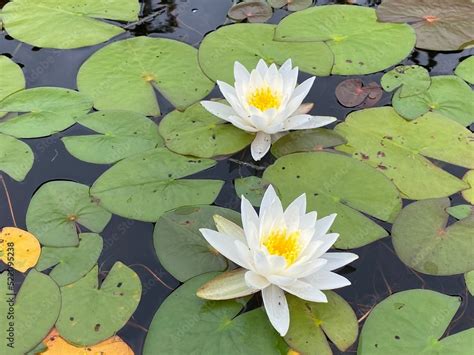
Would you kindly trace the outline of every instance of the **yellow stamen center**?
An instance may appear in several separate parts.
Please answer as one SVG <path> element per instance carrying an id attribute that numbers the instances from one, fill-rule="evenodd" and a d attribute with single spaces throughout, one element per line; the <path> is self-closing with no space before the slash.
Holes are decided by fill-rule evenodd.
<path id="1" fill-rule="evenodd" d="M 279 108 L 281 103 L 281 97 L 273 91 L 268 87 L 265 87 L 257 89 L 247 97 L 248 104 L 259 109 L 259 110 L 264 111 L 273 108 Z"/>
<path id="2" fill-rule="evenodd" d="M 270 254 L 275 255 L 282 256 L 286 261 L 286 265 L 289 266 L 295 262 L 299 255 L 301 251 L 301 246 L 299 242 L 300 234 L 298 231 L 289 234 L 284 230 L 274 230 L 263 239 L 263 244 L 267 249 Z"/>

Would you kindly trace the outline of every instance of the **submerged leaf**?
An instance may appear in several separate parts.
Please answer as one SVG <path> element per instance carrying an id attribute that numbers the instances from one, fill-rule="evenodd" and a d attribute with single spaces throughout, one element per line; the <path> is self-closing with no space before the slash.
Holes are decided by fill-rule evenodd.
<path id="1" fill-rule="evenodd" d="M 385 91 L 391 92 L 400 87 L 401 87 L 397 94 L 402 98 L 422 94 L 428 90 L 431 84 L 431 79 L 428 71 L 423 67 L 415 65 L 409 66 L 398 66 L 383 75 L 380 83 Z"/>
<path id="2" fill-rule="evenodd" d="M 17 181 L 23 181 L 33 165 L 34 159 L 33 151 L 31 149 L 27 144 L 17 139 L 0 133 L 0 171 L 3 171 Z"/>
<path id="3" fill-rule="evenodd" d="M 461 62 L 456 68 L 455 70 L 455 74 L 467 82 L 472 85 L 474 85 L 474 56 L 471 56 Z"/>
<path id="4" fill-rule="evenodd" d="M 25 88 L 25 80 L 23 72 L 21 68 L 14 62 L 6 56 L 0 55 L 0 74 L 1 72 L 0 81 L 0 101 L 12 94 L 16 92 Z M 5 113 L 0 112 L 0 117 L 2 117 Z"/>
<path id="5" fill-rule="evenodd" d="M 265 22 L 271 18 L 273 14 L 272 8 L 268 3 L 260 1 L 245 1 L 247 2 L 242 2 L 231 7 L 228 12 L 228 17 L 234 20 L 240 21 L 247 20 L 252 23 L 255 22 Z"/>
<path id="6" fill-rule="evenodd" d="M 23 273 L 36 265 L 41 253 L 41 246 L 35 236 L 21 229 L 14 227 L 5 227 L 0 230 L 0 260 L 10 267 L 11 267 Z"/>

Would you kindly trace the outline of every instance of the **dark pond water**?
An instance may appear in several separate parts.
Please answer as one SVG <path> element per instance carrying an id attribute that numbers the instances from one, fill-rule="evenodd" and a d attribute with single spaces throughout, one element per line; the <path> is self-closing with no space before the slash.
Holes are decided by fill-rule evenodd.
<path id="1" fill-rule="evenodd" d="M 462 275 L 449 277 L 433 277 L 417 273 L 404 265 L 394 253 L 389 237 L 354 251 L 361 258 L 342 271 L 354 284 L 338 291 L 354 308 L 359 318 L 364 316 L 373 306 L 394 292 L 415 288 L 424 288 L 462 297 L 463 301 L 459 311 L 447 332 L 453 333 L 469 328 L 474 322 L 474 305 L 467 293 Z M 161 266 L 155 254 L 152 240 L 153 224 L 129 220 L 115 216 L 102 234 L 104 241 L 104 250 L 99 262 L 103 276 L 118 259 L 132 267 L 140 276 L 144 289 L 141 302 L 132 319 L 118 334 L 133 348 L 136 354 L 140 354 L 149 325 L 156 310 L 173 289 L 180 285 Z M 139 35 L 173 38 L 197 47 L 205 34 L 226 23 L 226 13 L 233 1 L 227 0 L 185 0 L 167 1 L 143 0 L 143 17 L 149 16 L 149 21 L 130 28 L 129 32 L 113 39 L 113 41 Z M 61 136 L 87 134 L 88 130 L 77 125 L 66 131 L 48 138 L 26 140 L 35 152 L 36 160 L 34 166 L 24 182 L 18 183 L 4 175 L 12 200 L 15 217 L 20 228 L 25 228 L 25 215 L 31 196 L 44 183 L 51 180 L 71 180 L 90 185 L 110 166 L 88 164 L 77 160 L 68 154 L 60 140 Z M 0 53 L 8 56 L 23 67 L 28 87 L 55 86 L 76 89 L 76 74 L 81 64 L 93 53 L 106 44 L 72 50 L 40 49 L 18 42 L 0 31 Z M 235 195 L 232 180 L 240 176 L 260 175 L 261 171 L 225 160 L 218 163 L 216 167 L 198 175 L 227 180 L 224 188 L 216 201 L 217 205 L 239 210 L 240 201 Z M 341 121 L 351 110 L 339 105 L 334 95 L 336 85 L 349 77 L 333 76 L 317 79 L 307 100 L 316 103 L 316 114 L 336 116 Z M 473 54 L 474 50 L 461 52 L 441 53 L 416 50 L 405 62 L 424 66 L 434 75 L 451 74 L 461 59 Z M 0 226 L 13 225 L 4 193 L 0 188 Z M 460 178 L 464 174 L 465 169 L 444 164 L 444 168 Z M 235 154 L 235 159 L 251 162 L 249 151 Z M 381 1 L 353 0 L 348 2 L 369 6 L 374 6 Z M 275 23 L 288 14 L 285 10 L 277 10 L 271 22 Z M 366 82 L 379 81 L 383 73 L 361 77 Z M 160 97 L 160 106 L 165 114 L 174 108 Z M 378 106 L 390 105 L 391 95 L 385 93 Z M 332 3 L 346 3 L 346 1 L 318 1 L 318 5 Z M 271 164 L 271 157 L 258 164 L 264 166 Z M 219 92 L 215 89 L 209 97 L 219 97 Z M 355 353 L 355 345 L 346 353 Z M 459 195 L 452 198 L 462 203 Z M 22 281 L 19 274 L 17 280 Z"/>

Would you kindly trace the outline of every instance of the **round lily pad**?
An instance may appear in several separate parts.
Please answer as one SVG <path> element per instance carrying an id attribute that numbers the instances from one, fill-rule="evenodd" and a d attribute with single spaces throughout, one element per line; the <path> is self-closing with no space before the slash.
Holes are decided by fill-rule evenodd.
<path id="1" fill-rule="evenodd" d="M 448 196 L 468 187 L 463 181 L 441 169 L 426 158 L 430 158 L 469 168 L 474 168 L 474 135 L 468 130 L 455 122 L 435 113 L 428 113 L 413 121 L 407 121 L 397 114 L 393 108 L 389 107 L 362 110 L 351 113 L 344 122 L 335 127 L 335 131 L 347 139 L 347 144 L 337 147 L 337 149 L 351 154 L 356 158 L 372 166 L 390 178 L 401 192 L 409 199 L 422 199 Z"/>
<path id="2" fill-rule="evenodd" d="M 269 184 L 262 179 L 253 175 L 248 177 L 240 178 L 234 180 L 235 188 L 236 192 L 239 197 L 243 196 L 248 199 L 253 206 L 258 207 L 260 206 L 263 196 Z"/>
<path id="3" fill-rule="evenodd" d="M 431 79 L 428 71 L 423 67 L 415 65 L 408 66 L 398 66 L 383 75 L 380 83 L 385 91 L 391 92 L 400 87 L 398 94 L 400 98 L 402 98 L 422 94 L 428 90 L 431 84 Z"/>
<path id="4" fill-rule="evenodd" d="M 218 353 L 229 355 L 252 354 L 286 354 L 288 348 L 270 324 L 264 311 L 260 308 L 241 314 L 243 305 L 241 300 L 207 301 L 197 297 L 196 292 L 203 284 L 215 277 L 217 273 L 208 273 L 190 279 L 170 295 L 162 304 L 155 315 L 148 332 L 143 351 L 143 355 L 149 355 L 173 353 L 178 354 L 214 354 Z"/>
<path id="5" fill-rule="evenodd" d="M 257 1 L 250 1 L 242 2 L 231 7 L 228 12 L 228 17 L 234 20 L 241 21 L 246 20 L 251 23 L 258 22 L 265 22 L 271 18 L 273 14 L 273 10 L 269 4 L 263 1 Z"/>
<path id="6" fill-rule="evenodd" d="M 474 206 L 465 204 L 463 205 L 459 205 L 446 208 L 446 212 L 450 215 L 459 220 L 463 219 L 469 216 L 473 213 L 474 213 Z"/>
<path id="7" fill-rule="evenodd" d="M 275 8 L 280 8 L 286 5 L 289 12 L 290 11 L 298 11 L 303 10 L 309 7 L 313 4 L 313 0 L 267 0 L 270 5 Z"/>
<path id="8" fill-rule="evenodd" d="M 166 146 L 171 150 L 180 154 L 208 158 L 221 155 L 232 154 L 241 150 L 250 144 L 254 140 L 255 136 L 244 131 L 222 120 L 208 112 L 200 103 L 196 103 L 183 112 L 176 110 L 166 115 L 159 125 L 159 132 L 164 138 Z"/>
<path id="9" fill-rule="evenodd" d="M 463 273 L 474 269 L 474 252 L 472 248 L 474 244 L 474 214 L 447 226 L 449 214 L 445 211 L 450 205 L 449 197 L 441 199 L 431 199 L 414 202 L 403 209 L 392 226 L 392 239 L 395 251 L 402 261 L 413 269 L 426 274 L 435 275 L 451 275 Z"/>
<path id="10" fill-rule="evenodd" d="M 456 68 L 455 70 L 455 74 L 467 82 L 472 85 L 474 85 L 474 56 L 471 56 L 461 62 Z"/>
<path id="11" fill-rule="evenodd" d="M 363 103 L 369 94 L 369 92 L 363 89 L 363 83 L 361 79 L 346 79 L 337 85 L 335 93 L 338 100 L 343 106 L 348 107 L 354 107 L 359 105 Z"/>
<path id="12" fill-rule="evenodd" d="M 263 178 L 277 188 L 280 193 L 283 203 L 287 205 L 301 194 L 306 193 L 309 212 L 313 210 L 318 212 L 318 217 L 326 216 L 332 213 L 337 213 L 337 217 L 330 231 L 341 234 L 335 247 L 346 249 L 360 247 L 388 235 L 386 231 L 372 220 L 365 216 L 364 213 L 385 221 L 393 221 L 401 208 L 401 199 L 395 186 L 382 174 L 369 166 L 347 156 L 335 153 L 321 152 L 315 153 L 297 153 L 281 157 L 275 163 L 265 170 Z"/>
<path id="13" fill-rule="evenodd" d="M 76 120 L 88 113 L 92 107 L 92 103 L 89 98 L 73 90 L 54 87 L 42 87 L 24 90 L 13 94 L 0 102 L 0 111 L 24 113 L 22 114 L 5 120 L 0 120 L 0 132 L 19 138 L 36 138 L 48 136 L 54 133 L 62 131 L 68 128 L 74 124 Z"/>
<path id="14" fill-rule="evenodd" d="M 457 76 L 438 76 L 432 78 L 430 89 L 421 94 L 404 98 L 400 96 L 401 92 L 399 89 L 394 95 L 392 101 L 392 105 L 399 114 L 407 119 L 414 119 L 428 112 L 437 112 L 465 126 L 467 126 L 474 122 L 474 94 L 470 86 Z"/>
<path id="15" fill-rule="evenodd" d="M 75 48 L 93 45 L 106 41 L 112 37 L 124 32 L 122 28 L 99 19 L 122 21 L 137 21 L 140 5 L 137 0 L 116 0 L 112 2 L 108 0 L 82 1 L 72 0 L 63 0 L 59 2 L 54 0 L 21 0 L 7 3 L 2 10 L 2 16 L 3 24 L 9 35 L 18 40 L 34 46 L 63 49 Z"/>
<path id="16" fill-rule="evenodd" d="M 92 232 L 99 233 L 105 228 L 111 218 L 111 214 L 98 205 L 99 201 L 89 196 L 89 186 L 69 181 L 51 181 L 41 186 L 32 197 L 26 215 L 26 223 L 29 231 L 36 236 L 42 245 L 54 247 L 66 247 L 77 246 L 79 243 L 78 230 L 79 226 L 83 226 Z"/>
<path id="17" fill-rule="evenodd" d="M 100 111 L 85 116 L 77 120 L 78 123 L 101 134 L 77 136 L 70 136 L 62 138 L 66 148 L 71 155 L 83 161 L 99 164 L 110 164 L 132 155 L 156 148 L 163 145 L 163 140 L 158 132 L 158 126 L 152 121 L 145 116 L 138 113 L 126 111 Z"/>
<path id="18" fill-rule="evenodd" d="M 469 187 L 464 190 L 461 192 L 464 199 L 469 202 L 469 203 L 474 204 L 474 170 L 470 170 L 463 176 L 463 180 Z"/>
<path id="19" fill-rule="evenodd" d="M 325 43 L 334 54 L 334 65 L 331 70 L 332 74 L 346 75 L 367 74 L 380 71 L 400 62 L 409 55 L 415 44 L 415 33 L 410 26 L 403 24 L 395 24 L 381 23 L 377 21 L 375 10 L 370 8 L 348 5 L 332 5 L 328 6 L 317 6 L 292 14 L 281 21 L 275 32 L 276 41 L 301 42 L 307 46 L 313 43 Z"/>
<path id="20" fill-rule="evenodd" d="M 199 62 L 204 72 L 214 81 L 219 80 L 234 84 L 234 76 L 233 69 L 235 60 L 239 62 L 249 70 L 254 69 L 260 59 L 264 59 L 267 63 L 283 64 L 286 60 L 291 58 L 294 65 L 304 72 L 320 76 L 326 76 L 330 74 L 333 63 L 333 55 L 325 43 L 281 43 L 273 40 L 276 26 L 267 24 L 235 24 L 219 28 L 206 36 L 202 42 L 199 51 Z"/>
<path id="21" fill-rule="evenodd" d="M 182 110 L 206 96 L 215 85 L 202 73 L 198 62 L 196 49 L 182 42 L 163 38 L 137 37 L 112 43 L 96 52 L 81 66 L 77 78 L 77 83 L 79 90 L 93 99 L 95 108 L 99 110 L 126 110 L 135 111 L 148 116 L 159 116 L 160 112 L 155 93 L 155 89 L 177 108 Z"/>
<path id="22" fill-rule="evenodd" d="M 449 296 L 430 290 L 415 289 L 397 293 L 392 295 L 377 305 L 371 312 L 363 327 L 359 340 L 358 355 L 388 355 L 411 354 L 468 354 L 472 348 L 474 329 L 470 329 L 441 339 L 449 324 L 461 304 L 461 298 Z"/>
<path id="23" fill-rule="evenodd" d="M 100 286 L 98 282 L 98 266 L 94 267 L 87 275 L 78 281 L 61 288 L 62 305 L 56 327 L 62 337 L 69 342 L 83 346 L 96 344 L 112 336 L 125 325 L 136 309 L 140 301 L 142 288 L 138 275 L 131 269 L 120 262 L 116 262 Z"/>
<path id="24" fill-rule="evenodd" d="M 108 170 L 98 178 L 91 188 L 91 194 L 99 204 L 113 213 L 129 218 L 143 221 L 156 222 L 163 213 L 182 206 L 209 204 L 214 201 L 223 185 L 223 181 L 204 179 L 181 179 L 187 176 L 200 172 L 215 165 L 215 160 L 189 158 L 169 151 L 164 148 L 158 148 L 122 160 Z"/>
<path id="25" fill-rule="evenodd" d="M 18 181 L 23 181 L 33 165 L 34 159 L 34 154 L 30 147 L 25 143 L 17 139 L 0 133 L 0 171 L 3 171 L 15 180 Z"/>
<path id="26" fill-rule="evenodd" d="M 202 228 L 216 229 L 215 223 L 213 219 L 213 215 L 218 215 L 232 221 L 237 224 L 240 224 L 240 216 L 237 212 L 224 208 L 212 206 L 191 206 L 189 207 L 182 207 L 166 213 L 159 218 L 155 226 L 154 235 L 154 242 L 155 250 L 160 261 L 164 268 L 174 277 L 180 281 L 183 282 L 193 277 L 207 272 L 216 271 L 224 271 L 228 266 L 228 260 L 213 249 L 198 230 Z"/>
<path id="27" fill-rule="evenodd" d="M 17 227 L 5 227 L 0 229 L 0 260 L 6 265 L 23 273 L 37 264 L 41 252 L 41 245 L 35 236 Z M 14 260 L 12 260 L 12 254 Z"/>
<path id="28" fill-rule="evenodd" d="M 25 80 L 23 72 L 21 68 L 14 62 L 6 56 L 0 55 L 0 73 L 3 73 L 0 77 L 0 101 L 6 97 L 16 92 L 25 88 Z M 0 112 L 0 117 L 2 117 L 5 113 Z"/>

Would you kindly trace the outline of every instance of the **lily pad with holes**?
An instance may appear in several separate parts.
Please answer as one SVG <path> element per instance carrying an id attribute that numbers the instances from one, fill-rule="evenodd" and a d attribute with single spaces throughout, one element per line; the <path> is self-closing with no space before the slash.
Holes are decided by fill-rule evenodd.
<path id="1" fill-rule="evenodd" d="M 163 213 L 182 206 L 202 204 L 209 204 L 213 202 L 222 188 L 223 181 L 206 179 L 182 179 L 188 176 L 215 166 L 215 160 L 192 158 L 176 154 L 164 148 L 159 148 L 130 157 L 119 162 L 108 170 L 98 178 L 91 188 L 91 194 L 98 203 L 111 212 L 124 217 L 143 221 L 156 222 Z"/>
<path id="2" fill-rule="evenodd" d="M 392 99 L 392 105 L 399 114 L 407 119 L 414 119 L 428 112 L 437 112 L 465 126 L 467 126 L 474 122 L 474 93 L 468 84 L 458 77 L 454 76 L 438 76 L 432 78 L 430 88 L 426 91 L 418 95 L 407 97 L 400 97 L 401 91 L 399 90 L 395 93 Z"/>
<path id="3" fill-rule="evenodd" d="M 332 291 L 324 291 L 328 299 L 328 303 L 316 303 L 303 300 L 291 295 L 287 295 L 291 321 L 289 330 L 285 337 L 286 342 L 295 350 L 302 354 L 315 355 L 333 355 L 332 351 L 327 338 L 331 340 L 340 351 L 344 352 L 356 341 L 358 333 L 358 324 L 356 315 L 350 305 L 340 296 Z"/>
<path id="4" fill-rule="evenodd" d="M 268 0 L 268 2 L 272 7 L 277 8 L 282 8 L 283 6 L 287 6 L 288 11 L 298 11 L 303 10 L 309 7 L 313 4 L 313 0 Z"/>
<path id="5" fill-rule="evenodd" d="M 36 267 L 37 270 L 42 271 L 51 268 L 50 276 L 60 287 L 77 281 L 87 274 L 95 265 L 102 251 L 103 245 L 103 241 L 100 235 L 92 233 L 81 233 L 79 236 L 79 245 L 76 247 L 43 247 L 40 258 Z"/>
<path id="6" fill-rule="evenodd" d="M 449 197 L 440 199 L 431 199 L 414 202 L 402 210 L 392 226 L 392 239 L 395 251 L 402 261 L 411 268 L 423 273 L 433 275 L 451 275 L 463 273 L 474 269 L 474 251 L 472 247 L 474 243 L 474 214 L 472 213 L 467 217 L 448 226 L 447 225 L 449 214 L 445 211 L 450 205 Z"/>
<path id="7" fill-rule="evenodd" d="M 464 182 L 433 164 L 428 158 L 434 159 L 469 168 L 474 166 L 474 145 L 473 134 L 461 125 L 436 113 L 428 113 L 413 121 L 407 121 L 396 113 L 392 107 L 384 107 L 363 110 L 351 113 L 344 122 L 335 127 L 335 131 L 347 139 L 347 144 L 337 147 L 337 149 L 351 154 L 356 158 L 372 166 L 390 178 L 400 191 L 409 199 L 424 199 L 448 196 L 468 187 Z"/>
<path id="8" fill-rule="evenodd" d="M 335 245 L 338 248 L 349 249 L 363 246 L 388 235 L 386 231 L 363 213 L 385 221 L 393 221 L 401 208 L 401 199 L 396 188 L 389 179 L 376 170 L 350 157 L 337 153 L 318 152 L 314 153 L 297 153 L 281 157 L 264 172 L 263 178 L 277 188 L 285 205 L 287 205 L 301 194 L 306 193 L 309 211 L 318 211 L 318 218 L 337 212 L 337 217 L 330 231 L 341 234 Z"/>
<path id="9" fill-rule="evenodd" d="M 124 32 L 122 28 L 105 20 L 128 21 L 137 21 L 140 5 L 137 0 L 116 0 L 112 2 L 108 0 L 63 0 L 59 2 L 54 0 L 17 0 L 8 3 L 3 7 L 1 17 L 5 28 L 9 35 L 18 40 L 29 44 L 33 46 L 63 49 L 76 48 L 98 44 Z"/>
<path id="10" fill-rule="evenodd" d="M 473 297 L 474 295 L 474 270 L 468 272 L 464 275 L 466 286 L 469 292 Z"/>
<path id="11" fill-rule="evenodd" d="M 383 75 L 380 83 L 385 91 L 391 92 L 398 88 L 400 88 L 398 92 L 399 97 L 402 98 L 421 94 L 427 91 L 431 84 L 431 79 L 428 71 L 423 67 L 415 65 L 408 66 L 398 66 Z"/>
<path id="12" fill-rule="evenodd" d="M 470 216 L 474 211 L 474 206 L 466 204 L 462 204 L 464 205 L 458 205 L 446 208 L 446 212 L 453 217 L 459 220 L 463 219 Z"/>
<path id="13" fill-rule="evenodd" d="M 88 115 L 78 119 L 78 123 L 86 127 L 99 133 L 90 135 L 64 137 L 62 139 L 68 152 L 78 159 L 91 163 L 102 164 L 109 164 L 138 153 L 153 149 L 163 145 L 163 140 L 158 132 L 158 127 L 153 121 L 142 115 L 134 112 L 122 111 L 100 111 Z"/>
<path id="14" fill-rule="evenodd" d="M 204 72 L 214 81 L 219 80 L 234 84 L 233 66 L 235 61 L 239 61 L 249 70 L 254 69 L 261 58 L 268 63 L 282 64 L 288 59 L 292 59 L 293 65 L 298 66 L 300 70 L 314 75 L 325 76 L 330 74 L 333 63 L 333 55 L 325 43 L 281 43 L 273 40 L 276 26 L 267 24 L 236 24 L 222 27 L 212 32 L 205 37 L 199 49 L 199 62 Z"/>
<path id="15" fill-rule="evenodd" d="M 208 158 L 216 156 L 232 154 L 243 149 L 251 143 L 255 136 L 233 126 L 208 112 L 200 103 L 196 103 L 183 112 L 176 110 L 166 115 L 159 125 L 159 132 L 163 136 L 166 146 L 171 150 L 180 154 Z"/>
<path id="16" fill-rule="evenodd" d="M 14 62 L 6 56 L 0 55 L 0 73 L 3 73 L 0 77 L 0 101 L 12 94 L 25 88 L 25 78 L 22 69 Z M 0 112 L 0 117 L 2 117 L 6 112 Z"/>
<path id="17" fill-rule="evenodd" d="M 42 245 L 54 247 L 68 247 L 79 245 L 78 228 L 82 226 L 95 233 L 101 233 L 111 218 L 111 214 L 99 206 L 99 201 L 89 196 L 89 186 L 69 181 L 52 181 L 46 183 L 39 188 L 33 196 L 29 205 L 26 216 L 26 222 L 28 230 L 36 236 Z"/>
<path id="18" fill-rule="evenodd" d="M 468 186 L 469 187 L 462 191 L 462 195 L 465 200 L 472 204 L 474 204 L 474 170 L 470 170 L 463 176 L 463 180 Z"/>
<path id="19" fill-rule="evenodd" d="M 302 42 L 307 46 L 316 43 L 326 44 L 334 55 L 334 65 L 331 70 L 331 74 L 346 75 L 360 75 L 378 72 L 398 63 L 407 57 L 413 49 L 415 42 L 415 34 L 412 28 L 405 24 L 395 24 L 381 23 L 377 21 L 375 10 L 370 8 L 348 5 L 332 5 L 328 6 L 317 6 L 292 14 L 281 21 L 275 30 L 275 39 L 279 41 L 292 42 Z"/>
<path id="20" fill-rule="evenodd" d="M 240 178 L 234 180 L 235 188 L 236 192 L 239 197 L 243 196 L 248 199 L 253 206 L 258 207 L 260 206 L 263 196 L 269 184 L 261 178 L 254 176 L 250 176 L 248 177 Z"/>
<path id="21" fill-rule="evenodd" d="M 414 289 L 397 293 L 390 296 L 381 302 L 372 310 L 363 327 L 359 340 L 358 355 L 365 355 L 430 354 L 469 354 L 474 340 L 474 328 L 441 338 L 444 334 L 460 305 L 462 300 L 458 297 L 449 296 L 430 290 Z"/>
<path id="22" fill-rule="evenodd" d="M 273 14 L 273 11 L 271 7 L 267 2 L 263 1 L 246 1 L 232 6 L 228 12 L 228 17 L 232 19 L 237 21 L 241 21 L 246 20 L 251 23 L 257 22 L 265 22 L 271 18 Z"/>
<path id="23" fill-rule="evenodd" d="M 472 85 L 474 85 L 474 56 L 471 56 L 461 62 L 456 68 L 455 70 L 455 74 L 467 82 Z"/>
<path id="24" fill-rule="evenodd" d="M 157 116 L 161 114 L 156 97 L 155 90 L 176 107 L 182 110 L 206 96 L 215 85 L 202 72 L 198 62 L 196 49 L 182 42 L 163 38 L 136 37 L 113 43 L 97 51 L 81 66 L 77 78 L 77 84 L 80 91 L 93 99 L 95 108 L 99 110 L 126 110 L 135 111 L 148 116 Z"/>
<path id="25" fill-rule="evenodd" d="M 100 286 L 98 282 L 98 266 L 94 267 L 86 276 L 74 283 L 61 287 L 62 305 L 56 327 L 61 337 L 74 344 L 84 346 L 96 344 L 112 336 L 125 325 L 136 309 L 140 301 L 142 290 L 142 286 L 138 275 L 130 268 L 120 262 L 116 262 Z"/>
<path id="26" fill-rule="evenodd" d="M 415 1 L 409 0 L 384 0 L 382 4 L 377 7 L 377 16 L 380 21 L 394 23 L 408 23 L 415 29 L 417 38 L 416 47 L 418 48 L 439 51 L 452 51 L 461 49 L 469 45 L 474 39 L 474 29 L 472 25 L 472 19 L 471 15 L 474 10 L 474 3 L 470 0 L 419 0 Z"/>
<path id="27" fill-rule="evenodd" d="M 15 138 L 0 133 L 0 171 L 4 172 L 17 181 L 23 181 L 33 165 L 34 159 L 34 154 L 30 147 L 25 143 Z"/>
<path id="28" fill-rule="evenodd" d="M 160 261 L 164 268 L 174 277 L 180 281 L 183 282 L 193 277 L 207 272 L 216 271 L 224 271 L 228 266 L 228 261 L 207 243 L 199 231 L 202 228 L 217 229 L 212 216 L 219 215 L 240 225 L 240 216 L 237 212 L 224 208 L 212 206 L 191 206 L 189 207 L 182 207 L 164 214 L 156 223 L 153 237 L 154 241 L 155 250 Z"/>
<path id="29" fill-rule="evenodd" d="M 44 339 L 54 325 L 59 315 L 61 304 L 61 298 L 59 288 L 55 282 L 48 276 L 38 272 L 33 269 L 27 275 L 21 286 L 15 300 L 13 288 L 14 277 L 6 271 L 0 275 L 0 324 L 1 328 L 4 333 L 0 340 L 0 353 L 6 355 L 22 355 L 33 349 L 39 343 Z"/>
<path id="30" fill-rule="evenodd" d="M 71 126 L 80 118 L 89 112 L 92 107 L 92 103 L 88 97 L 76 91 L 68 89 L 53 87 L 42 87 L 19 91 L 9 96 L 0 102 L 0 111 L 24 113 L 10 118 L 0 119 L 0 132 L 6 134 L 19 138 L 35 138 L 44 137 L 65 130 Z"/>
<path id="31" fill-rule="evenodd" d="M 145 342 L 143 354 L 149 355 L 173 353 L 180 354 L 215 354 L 217 344 L 220 353 L 228 355 L 249 354 L 287 354 L 288 348 L 270 324 L 264 310 L 259 308 L 240 314 L 244 305 L 242 300 L 208 301 L 198 298 L 195 293 L 203 284 L 215 277 L 217 273 L 209 273 L 192 278 L 177 289 L 164 301 L 156 313 L 149 329 Z"/>

